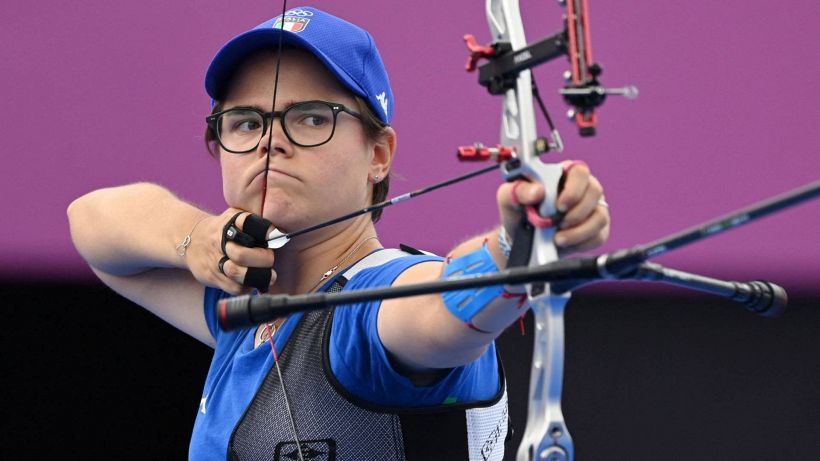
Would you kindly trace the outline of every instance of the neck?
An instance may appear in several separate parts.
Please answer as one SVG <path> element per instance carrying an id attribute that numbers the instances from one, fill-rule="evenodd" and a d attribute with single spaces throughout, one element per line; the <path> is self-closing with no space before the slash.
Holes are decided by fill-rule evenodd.
<path id="1" fill-rule="evenodd" d="M 363 257 L 381 246 L 377 239 L 364 240 L 376 236 L 375 228 L 369 215 L 363 215 L 351 221 L 343 222 L 315 232 L 298 237 L 280 249 L 276 250 L 274 267 L 277 278 L 271 293 L 293 294 L 306 293 L 314 289 L 326 272 L 338 265 L 340 266 L 333 272 L 334 276 Z"/>

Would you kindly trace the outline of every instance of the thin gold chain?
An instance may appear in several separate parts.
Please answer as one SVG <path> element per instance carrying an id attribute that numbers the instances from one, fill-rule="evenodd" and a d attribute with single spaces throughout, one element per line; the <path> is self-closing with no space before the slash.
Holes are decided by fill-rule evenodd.
<path id="1" fill-rule="evenodd" d="M 314 286 L 307 292 L 313 292 L 324 282 L 334 274 L 336 270 L 340 267 L 362 247 L 367 241 L 372 240 L 378 238 L 375 236 L 371 236 L 361 241 L 352 251 L 351 251 L 338 263 L 330 269 L 323 273 L 322 276 L 315 286 Z"/>

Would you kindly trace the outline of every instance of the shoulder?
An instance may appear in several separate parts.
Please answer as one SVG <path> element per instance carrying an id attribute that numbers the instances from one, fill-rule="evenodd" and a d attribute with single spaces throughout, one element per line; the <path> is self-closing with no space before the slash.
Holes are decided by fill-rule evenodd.
<path id="1" fill-rule="evenodd" d="M 440 263 L 444 258 L 431 253 L 411 254 L 399 249 L 382 249 L 372 253 L 347 270 L 343 275 L 346 281 L 344 285 L 345 290 L 366 288 L 370 287 L 390 285 L 394 283 L 396 279 L 409 269 L 426 263 L 435 262 Z"/>

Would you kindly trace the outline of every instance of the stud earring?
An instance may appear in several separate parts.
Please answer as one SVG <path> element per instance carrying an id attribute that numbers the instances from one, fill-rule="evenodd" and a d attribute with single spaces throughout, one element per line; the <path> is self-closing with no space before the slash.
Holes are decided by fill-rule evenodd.
<path id="1" fill-rule="evenodd" d="M 381 178 L 380 177 L 379 175 L 374 175 L 373 178 L 373 182 L 374 184 L 379 182 Z"/>

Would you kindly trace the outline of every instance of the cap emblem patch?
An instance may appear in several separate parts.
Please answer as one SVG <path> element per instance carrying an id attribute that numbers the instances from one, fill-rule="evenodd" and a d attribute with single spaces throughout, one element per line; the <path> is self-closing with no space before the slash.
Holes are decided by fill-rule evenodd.
<path id="1" fill-rule="evenodd" d="M 293 33 L 297 33 L 303 31 L 307 26 L 310 21 L 311 20 L 303 17 L 291 16 L 289 11 L 284 18 L 284 27 L 282 24 L 282 19 L 278 19 L 273 26 L 274 29 L 282 29 Z"/>

